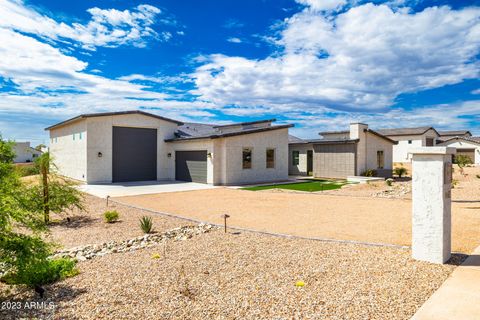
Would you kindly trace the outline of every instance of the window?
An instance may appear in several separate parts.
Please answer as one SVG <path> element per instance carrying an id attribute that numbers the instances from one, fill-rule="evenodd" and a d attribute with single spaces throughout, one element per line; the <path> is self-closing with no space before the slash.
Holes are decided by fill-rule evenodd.
<path id="1" fill-rule="evenodd" d="M 274 168 L 275 166 L 275 149 L 266 149 L 266 168 Z"/>
<path id="2" fill-rule="evenodd" d="M 408 140 L 408 144 L 412 144 L 412 140 Z"/>
<path id="3" fill-rule="evenodd" d="M 243 169 L 251 169 L 252 167 L 252 149 L 250 148 L 243 148 L 242 157 L 242 165 Z"/>
<path id="4" fill-rule="evenodd" d="M 73 140 L 75 140 L 75 132 L 73 135 Z"/>
<path id="5" fill-rule="evenodd" d="M 380 150 L 381 151 L 377 151 L 377 168 L 379 169 L 383 169 L 384 167 L 384 151 Z"/>
<path id="6" fill-rule="evenodd" d="M 80 132 L 79 135 L 79 140 L 83 139 L 82 138 L 82 132 Z"/>
<path id="7" fill-rule="evenodd" d="M 293 151 L 292 154 L 292 164 L 295 165 L 299 165 L 299 156 L 300 152 L 298 151 Z"/>
<path id="8" fill-rule="evenodd" d="M 434 146 L 434 139 L 432 138 L 426 138 L 426 146 Z"/>

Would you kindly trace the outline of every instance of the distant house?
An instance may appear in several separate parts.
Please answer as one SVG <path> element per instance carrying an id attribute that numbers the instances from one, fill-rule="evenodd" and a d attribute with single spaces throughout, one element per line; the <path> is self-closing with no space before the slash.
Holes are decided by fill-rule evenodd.
<path id="1" fill-rule="evenodd" d="M 360 123 L 354 123 L 350 125 L 349 130 L 341 131 L 319 132 L 323 139 L 302 139 L 292 136 L 289 137 L 289 175 L 311 175 L 316 177 L 335 178 L 345 178 L 349 176 L 353 176 L 360 175 L 369 169 L 373 169 L 377 171 L 378 176 L 389 177 L 392 175 L 392 161 L 393 147 L 397 142 L 373 130 L 368 128 L 368 125 Z"/>
<path id="2" fill-rule="evenodd" d="M 42 152 L 33 148 L 30 146 L 30 142 L 16 142 L 13 147 L 16 157 L 15 155 L 14 162 L 17 163 L 24 163 L 33 162 L 36 158 L 42 154 Z"/>
<path id="3" fill-rule="evenodd" d="M 224 125 L 192 123 L 185 123 L 146 112 L 136 111 L 129 111 L 89 114 L 84 114 L 64 121 L 46 128 L 50 133 L 50 151 L 61 174 L 68 177 L 90 183 L 102 183 L 157 180 L 174 180 L 189 181 L 219 185 L 251 184 L 258 182 L 282 181 L 288 179 L 288 129 L 294 125 L 272 125 L 273 119 Z"/>
<path id="4" fill-rule="evenodd" d="M 472 135 L 470 131 L 466 130 L 453 130 L 449 131 L 438 131 L 439 135 L 440 135 L 438 139 L 437 138 L 437 143 L 440 143 L 446 140 L 456 137 L 472 137 Z"/>
<path id="5" fill-rule="evenodd" d="M 468 156 L 471 160 L 473 164 L 480 165 L 480 137 L 474 137 L 470 135 L 458 136 L 451 137 L 445 140 L 442 140 L 440 143 L 436 144 L 440 146 L 455 147 L 456 149 L 456 156 L 460 155 L 464 155 Z"/>
<path id="6" fill-rule="evenodd" d="M 436 142 L 440 135 L 433 127 L 427 126 L 422 127 L 408 128 L 384 129 L 380 129 L 376 131 L 389 138 L 398 142 L 399 143 L 393 146 L 393 163 L 404 163 L 410 161 L 408 150 L 412 147 L 436 146 Z"/>

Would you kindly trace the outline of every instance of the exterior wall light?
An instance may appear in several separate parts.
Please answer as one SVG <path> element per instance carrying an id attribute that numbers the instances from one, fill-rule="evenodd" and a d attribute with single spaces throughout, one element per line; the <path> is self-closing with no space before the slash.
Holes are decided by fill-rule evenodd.
<path id="1" fill-rule="evenodd" d="M 98 154 L 97 154 L 100 159 L 103 155 L 102 152 L 98 152 Z"/>
<path id="2" fill-rule="evenodd" d="M 172 156 L 172 153 L 168 153 L 167 156 L 169 158 L 173 157 Z"/>
<path id="3" fill-rule="evenodd" d="M 213 155 L 210 151 L 208 154 L 207 152 L 207 157 L 210 158 L 214 157 L 213 156 Z"/>

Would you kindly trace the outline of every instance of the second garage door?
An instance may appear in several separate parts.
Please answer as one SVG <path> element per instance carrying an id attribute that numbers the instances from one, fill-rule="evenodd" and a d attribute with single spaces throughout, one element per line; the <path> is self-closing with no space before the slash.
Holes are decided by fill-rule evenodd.
<path id="1" fill-rule="evenodd" d="M 475 149 L 463 149 L 457 148 L 456 151 L 456 156 L 460 155 L 464 155 L 468 157 L 469 157 L 473 164 L 475 161 Z"/>
<path id="2" fill-rule="evenodd" d="M 207 183 L 207 153 L 206 149 L 201 151 L 177 151 L 175 154 L 175 176 L 176 180 L 187 181 L 192 182 Z"/>

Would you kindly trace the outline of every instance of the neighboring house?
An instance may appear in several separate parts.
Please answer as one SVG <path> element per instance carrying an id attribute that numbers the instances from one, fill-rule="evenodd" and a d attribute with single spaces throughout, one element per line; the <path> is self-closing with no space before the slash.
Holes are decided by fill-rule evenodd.
<path id="1" fill-rule="evenodd" d="M 456 147 L 456 155 L 464 155 L 469 156 L 473 164 L 480 165 L 480 137 L 474 137 L 470 136 L 458 136 L 452 137 L 441 142 L 436 145 L 443 146 L 452 147 Z"/>
<path id="2" fill-rule="evenodd" d="M 30 142 L 15 142 L 15 143 L 13 147 L 13 152 L 14 150 L 16 157 L 15 155 L 14 162 L 17 163 L 25 163 L 32 162 L 38 157 L 42 154 L 42 152 L 33 148 L 30 146 Z"/>
<path id="3" fill-rule="evenodd" d="M 454 130 L 450 131 L 438 131 L 439 135 L 440 135 L 438 139 L 437 140 L 437 144 L 438 144 L 446 140 L 456 137 L 472 137 L 472 135 L 470 131 L 466 130 Z"/>
<path id="4" fill-rule="evenodd" d="M 376 131 L 389 138 L 398 142 L 399 143 L 393 146 L 393 163 L 401 163 L 410 162 L 409 149 L 412 147 L 419 147 L 432 146 L 436 145 L 436 141 L 441 135 L 432 127 L 425 126 L 425 127 L 408 128 L 386 129 L 380 129 Z"/>
<path id="5" fill-rule="evenodd" d="M 216 125 L 192 123 L 185 123 L 140 111 L 117 112 L 80 115 L 47 128 L 50 132 L 50 151 L 61 174 L 88 183 L 102 183 L 157 180 L 175 180 L 192 181 L 217 185 L 229 185 L 288 180 L 288 129 L 294 125 L 285 125 L 271 126 L 276 119 L 223 125 Z"/>
<path id="6" fill-rule="evenodd" d="M 349 131 L 319 132 L 323 139 L 314 139 L 306 140 L 291 136 L 289 138 L 289 174 L 294 175 L 312 175 L 316 177 L 333 178 L 343 178 L 360 175 L 368 169 L 372 169 L 376 170 L 379 176 L 388 177 L 392 176 L 392 159 L 393 147 L 397 142 L 375 131 L 368 128 L 368 125 L 359 123 L 352 123 Z"/>

